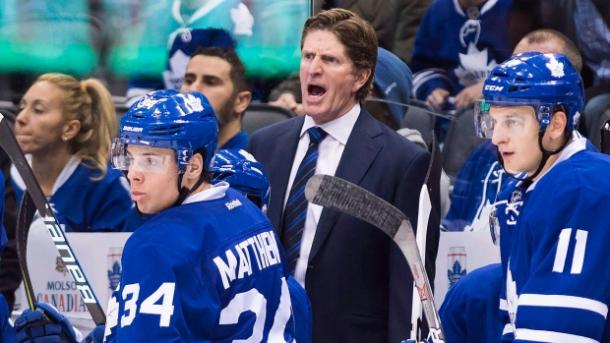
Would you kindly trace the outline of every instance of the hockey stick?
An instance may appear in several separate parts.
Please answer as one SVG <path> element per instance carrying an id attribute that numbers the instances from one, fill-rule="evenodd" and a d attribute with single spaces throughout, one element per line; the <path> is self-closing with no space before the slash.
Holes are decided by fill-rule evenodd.
<path id="1" fill-rule="evenodd" d="M 53 211 L 41 189 L 23 153 L 16 140 L 12 130 L 4 116 L 0 112 L 0 146 L 8 155 L 18 171 L 26 186 L 27 191 L 30 195 L 31 199 L 44 221 L 53 242 L 61 258 L 70 274 L 74 280 L 77 288 L 92 318 L 96 325 L 101 325 L 105 323 L 105 315 L 95 295 L 91 286 L 86 277 L 55 216 Z M 30 284 L 30 291 L 33 292 Z"/>
<path id="2" fill-rule="evenodd" d="M 24 192 L 18 211 L 16 233 L 16 245 L 18 260 L 28 306 L 31 310 L 35 309 L 36 297 L 32 285 L 27 264 L 27 244 L 29 231 L 36 209 L 29 193 L 28 192 Z"/>
<path id="3" fill-rule="evenodd" d="M 425 271 L 410 221 L 400 210 L 365 189 L 339 178 L 327 175 L 314 175 L 307 183 L 305 190 L 305 196 L 310 202 L 351 215 L 375 226 L 391 237 L 393 241 L 397 244 L 407 261 L 414 279 L 430 331 L 431 342 L 440 343 L 445 342 L 439 317 L 433 301 L 433 296 L 428 278 Z"/>
<path id="4" fill-rule="evenodd" d="M 431 211 L 431 202 L 429 192 L 426 184 L 424 183 L 421 189 L 419 198 L 418 217 L 416 239 L 417 245 L 419 250 L 423 268 L 425 269 L 425 258 L 424 254 L 426 247 L 426 240 L 428 223 Z M 418 340 L 420 334 L 419 325 L 422 315 L 422 302 L 417 300 L 417 287 L 414 283 L 412 299 L 412 310 L 411 319 L 412 323 L 411 338 L 412 339 Z"/>

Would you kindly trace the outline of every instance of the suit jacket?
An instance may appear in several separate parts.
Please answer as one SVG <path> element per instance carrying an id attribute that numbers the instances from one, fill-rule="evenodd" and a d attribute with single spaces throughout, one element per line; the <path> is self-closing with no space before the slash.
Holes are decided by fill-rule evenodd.
<path id="1" fill-rule="evenodd" d="M 396 246 L 382 231 L 353 217 L 326 208 L 322 211 L 313 242 L 304 285 L 311 300 L 313 317 L 313 341 L 322 343 L 333 342 L 398 342 L 409 337 L 411 308 L 412 280 L 408 265 Z M 415 230 L 417 218 L 419 193 L 425 179 L 430 157 L 428 153 L 376 120 L 363 107 L 346 145 L 335 175 L 354 183 L 376 194 L 399 208 L 410 218 Z M 271 194 L 268 215 L 281 236 L 282 229 L 283 204 L 290 172 L 304 118 L 296 117 L 259 130 L 252 135 L 248 149 L 267 169 L 271 185 Z M 436 224 L 436 230 L 428 230 L 428 251 L 426 261 L 429 276 L 433 279 L 439 232 Z"/>

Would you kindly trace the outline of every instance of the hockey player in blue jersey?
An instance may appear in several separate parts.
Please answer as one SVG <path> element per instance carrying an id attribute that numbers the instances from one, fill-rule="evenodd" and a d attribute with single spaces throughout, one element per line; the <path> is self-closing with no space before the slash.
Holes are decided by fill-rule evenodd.
<path id="1" fill-rule="evenodd" d="M 443 221 L 443 227 L 449 231 L 463 231 L 476 230 L 489 223 L 488 217 L 489 213 L 488 208 L 492 208 L 498 194 L 505 186 L 510 178 L 507 176 L 497 158 L 497 148 L 490 140 L 486 140 L 475 148 L 466 160 L 454 182 L 454 186 L 451 195 L 451 207 Z M 582 67 L 582 58 L 575 44 L 568 38 L 556 31 L 548 29 L 539 29 L 526 34 L 516 45 L 513 54 L 529 51 L 537 51 L 545 53 L 560 53 L 566 55 L 574 67 L 580 71 Z"/>
<path id="2" fill-rule="evenodd" d="M 198 93 L 179 94 L 173 91 L 159 91 L 151 93 L 134 104 L 121 120 L 120 135 L 113 148 L 113 165 L 128 172 L 133 200 L 143 214 L 156 214 L 134 232 L 125 245 L 122 261 L 123 272 L 116 298 L 109 304 L 106 328 L 107 340 L 112 342 L 155 341 L 193 341 L 207 342 L 245 340 L 272 342 L 292 342 L 294 326 L 290 310 L 290 298 L 284 275 L 283 255 L 280 251 L 271 224 L 258 208 L 223 182 L 211 185 L 208 168 L 217 140 L 217 123 L 207 99 Z"/>
<path id="3" fill-rule="evenodd" d="M 492 70 L 485 82 L 483 90 L 484 98 L 475 108 L 477 129 L 496 144 L 504 170 L 519 180 L 512 189 L 503 191 L 508 199 L 499 202 L 496 211 L 501 230 L 500 239 L 508 318 L 502 340 L 520 342 L 610 342 L 610 332 L 607 317 L 610 289 L 610 274 L 605 268 L 607 259 L 606 246 L 610 238 L 608 227 L 610 220 L 610 157 L 600 154 L 587 147 L 586 140 L 574 131 L 574 119 L 582 109 L 584 100 L 581 76 L 563 54 L 522 53 L 514 56 Z"/>
<path id="4" fill-rule="evenodd" d="M 249 199 L 265 212 L 268 205 L 270 189 L 269 181 L 263 165 L 259 162 L 248 152 L 242 149 L 238 150 L 234 149 L 224 149 L 216 152 L 210 168 L 212 177 L 214 183 L 222 181 L 228 182 L 230 186 L 242 192 Z M 305 290 L 292 275 L 288 273 L 286 277 L 292 305 L 292 312 L 295 323 L 295 338 L 297 342 L 307 343 L 312 341 L 312 329 L 311 306 Z"/>
<path id="5" fill-rule="evenodd" d="M 218 150 L 214 156 L 211 163 L 210 171 L 213 183 L 225 181 L 229 183 L 231 187 L 241 192 L 249 199 L 262 209 L 268 205 L 269 182 L 263 166 L 255 160 L 253 156 L 244 150 Z M 19 338 L 34 340 L 44 337 L 47 339 L 64 337 L 71 337 L 75 336 L 71 328 L 71 324 L 60 314 L 50 307 L 38 304 L 38 312 L 26 310 L 17 323 Z M 297 342 L 311 342 L 311 311 L 307 294 L 300 284 L 291 276 L 287 275 L 286 279 L 291 299 L 292 311 L 295 324 L 295 338 Z M 101 343 L 103 340 L 104 326 L 99 326 L 85 338 L 84 342 L 90 342 Z M 49 319 L 45 321 L 42 313 Z"/>

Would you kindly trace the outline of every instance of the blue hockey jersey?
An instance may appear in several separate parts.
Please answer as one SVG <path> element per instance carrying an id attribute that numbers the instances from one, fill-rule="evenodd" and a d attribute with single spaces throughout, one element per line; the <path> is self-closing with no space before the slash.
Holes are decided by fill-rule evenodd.
<path id="1" fill-rule="evenodd" d="M 72 157 L 58 177 L 53 188 L 53 195 L 48 199 L 54 210 L 60 223 L 65 225 L 65 232 L 72 232 L 121 231 L 125 220 L 130 213 L 132 206 L 132 202 L 129 194 L 127 182 L 120 172 L 109 167 L 106 174 L 101 180 L 92 180 L 99 172 L 87 166 L 76 157 Z M 25 185 L 15 167 L 11 166 L 11 176 L 18 203 L 23 195 Z"/>
<path id="2" fill-rule="evenodd" d="M 520 342 L 610 342 L 610 326 L 607 319 L 608 305 L 610 301 L 610 273 L 606 267 L 607 259 L 605 252 L 610 236 L 608 228 L 610 221 L 610 157 L 587 149 L 586 139 L 577 137 L 562 151 L 553 166 L 540 178 L 529 186 L 526 191 L 515 185 L 503 192 L 509 199 L 498 207 L 498 218 L 501 225 L 501 255 L 503 267 L 506 271 L 504 289 L 509 322 L 504 329 L 504 340 Z"/>
<path id="3" fill-rule="evenodd" d="M 261 211 L 238 192 L 229 188 L 227 183 L 221 182 L 188 198 L 183 205 L 170 208 L 148 219 L 127 241 L 122 256 L 123 272 L 115 300 L 109 304 L 105 338 L 110 342 L 188 342 L 231 342 L 237 340 L 257 342 L 293 342 L 294 324 L 291 313 L 291 302 L 284 269 L 284 258 L 270 222 Z"/>
<path id="4" fill-rule="evenodd" d="M 484 80 L 493 67 L 511 55 L 511 50 L 508 44 L 508 15 L 512 0 L 488 0 L 477 10 L 478 14 L 466 13 L 460 6 L 458 0 L 435 0 L 430 6 L 421 21 L 417 32 L 412 59 L 410 65 L 414 73 L 413 86 L 413 93 L 416 98 L 423 100 L 436 88 L 446 89 L 453 95 L 459 93 L 463 88 Z"/>

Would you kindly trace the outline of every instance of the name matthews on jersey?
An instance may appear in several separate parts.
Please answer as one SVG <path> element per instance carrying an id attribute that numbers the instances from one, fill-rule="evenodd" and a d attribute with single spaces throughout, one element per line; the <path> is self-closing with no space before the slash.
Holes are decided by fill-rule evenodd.
<path id="1" fill-rule="evenodd" d="M 224 256 L 216 256 L 213 260 L 221 277 L 224 289 L 229 288 L 232 282 L 254 274 L 254 270 L 252 261 L 255 260 L 258 272 L 281 263 L 278 245 L 273 231 L 266 231 L 243 240 L 225 251 Z"/>

